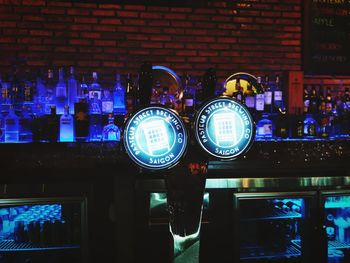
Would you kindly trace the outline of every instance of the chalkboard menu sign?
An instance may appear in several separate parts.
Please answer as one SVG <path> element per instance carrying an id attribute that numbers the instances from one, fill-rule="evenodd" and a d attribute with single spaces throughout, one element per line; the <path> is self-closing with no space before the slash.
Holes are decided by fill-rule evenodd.
<path id="1" fill-rule="evenodd" d="M 306 0 L 305 5 L 304 34 L 304 70 L 306 73 L 329 74 L 350 74 L 350 0 Z"/>

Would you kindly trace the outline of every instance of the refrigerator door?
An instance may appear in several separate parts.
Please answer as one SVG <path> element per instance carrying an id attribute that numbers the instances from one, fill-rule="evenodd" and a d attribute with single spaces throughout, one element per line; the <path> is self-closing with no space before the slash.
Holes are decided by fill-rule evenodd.
<path id="1" fill-rule="evenodd" d="M 238 234 L 237 245 L 237 251 L 239 262 L 308 262 L 308 251 L 310 248 L 310 240 L 312 220 L 310 211 L 314 205 L 315 195 L 314 191 L 305 193 L 249 193 L 235 194 L 234 202 L 236 214 L 236 233 Z"/>
<path id="2" fill-rule="evenodd" d="M 350 191 L 345 192 L 344 191 L 340 192 L 322 192 L 322 198 L 323 218 L 322 216 L 323 223 L 324 235 L 327 241 L 327 248 L 328 253 L 327 260 L 328 263 L 345 263 L 350 262 Z"/>
<path id="3" fill-rule="evenodd" d="M 86 203 L 84 198 L 63 198 L 40 198 L 0 199 L 0 263 L 11 262 L 36 262 L 40 263 L 49 262 L 86 262 L 86 236 L 87 232 L 86 225 Z"/>

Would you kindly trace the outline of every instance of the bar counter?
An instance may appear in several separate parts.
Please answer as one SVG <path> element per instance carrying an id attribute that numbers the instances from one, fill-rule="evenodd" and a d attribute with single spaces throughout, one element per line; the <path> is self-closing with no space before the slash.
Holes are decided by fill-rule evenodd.
<path id="1" fill-rule="evenodd" d="M 82 172 L 93 169 L 103 171 L 110 170 L 107 175 L 119 177 L 126 173 L 138 174 L 144 179 L 161 178 L 164 173 L 170 173 L 186 168 L 187 163 L 194 161 L 208 162 L 208 178 L 277 177 L 294 176 L 299 173 L 305 176 L 327 176 L 331 174 L 341 176 L 348 176 L 350 172 L 350 167 L 347 163 L 350 157 L 350 139 L 340 139 L 296 140 L 275 140 L 255 141 L 249 151 L 238 159 L 230 161 L 218 161 L 204 155 L 197 145 L 192 142 L 179 164 L 169 171 L 163 172 L 155 172 L 143 170 L 132 163 L 125 152 L 122 143 L 116 142 L 86 143 L 39 143 L 17 144 L 0 144 L 0 155 L 3 179 L 10 171 L 11 176 L 19 175 L 24 176 L 34 175 L 50 169 L 51 173 L 44 175 L 50 177 L 54 172 L 66 170 L 60 176 L 85 176 Z M 105 176 L 100 171 L 97 176 Z M 72 171 L 81 171 L 76 174 Z"/>
<path id="2" fill-rule="evenodd" d="M 229 216 L 230 199 L 234 193 L 280 193 L 327 191 L 346 191 L 350 186 L 350 141 L 347 137 L 342 139 L 308 140 L 283 140 L 255 141 L 248 152 L 238 159 L 224 162 L 210 159 L 191 139 L 185 155 L 176 166 L 169 170 L 158 172 L 147 171 L 139 168 L 130 160 L 121 143 L 54 143 L 0 144 L 1 169 L 0 196 L 6 198 L 54 197 L 83 196 L 87 198 L 88 242 L 89 250 L 86 255 L 90 262 L 106 261 L 113 262 L 139 262 L 144 258 L 154 261 L 154 254 L 163 261 L 169 253 L 167 246 L 168 234 L 168 226 L 163 223 L 152 228 L 149 224 L 150 194 L 155 193 L 166 193 L 169 189 L 169 179 L 188 174 L 188 164 L 195 162 L 207 162 L 208 172 L 206 176 L 205 191 L 210 193 L 212 205 L 211 214 L 224 218 Z M 164 249 L 162 253 L 156 252 L 156 246 L 145 246 L 150 238 Z M 225 249 L 231 242 L 231 238 L 227 236 L 220 242 L 227 242 L 220 249 Z M 202 249 L 211 248 L 214 244 L 203 241 Z M 211 227 L 217 232 L 216 221 L 211 221 Z M 216 257 L 203 252 L 209 261 Z M 203 239 L 206 240 L 207 231 L 204 226 Z M 222 211 L 217 208 L 222 206 L 226 208 Z M 161 219 L 166 223 L 167 217 Z M 220 218 L 218 225 L 222 224 Z"/>

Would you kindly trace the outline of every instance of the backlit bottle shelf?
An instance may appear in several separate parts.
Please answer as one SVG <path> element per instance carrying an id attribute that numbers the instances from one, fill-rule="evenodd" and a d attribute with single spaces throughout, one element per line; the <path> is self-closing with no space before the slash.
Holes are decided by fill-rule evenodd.
<path id="1" fill-rule="evenodd" d="M 241 221 L 251 221 L 262 220 L 287 219 L 291 219 L 300 218 L 302 217 L 301 213 L 300 213 L 293 211 L 274 211 L 270 213 L 265 215 L 258 215 L 250 217 L 242 218 Z"/>
<path id="2" fill-rule="evenodd" d="M 72 245 L 59 245 L 47 246 L 35 245 L 30 243 L 22 242 L 17 242 L 13 240 L 3 240 L 5 241 L 0 241 L 0 252 L 4 252 L 25 251 L 40 251 L 57 250 L 76 249 L 80 249 L 80 246 Z"/>
<path id="3" fill-rule="evenodd" d="M 288 246 L 284 249 L 280 249 L 278 248 L 274 249 L 270 249 L 262 247 L 257 246 L 249 247 L 244 247 L 240 249 L 240 260 L 251 260 L 268 259 L 287 258 L 300 257 L 301 255 L 301 251 L 296 247 L 292 244 Z"/>

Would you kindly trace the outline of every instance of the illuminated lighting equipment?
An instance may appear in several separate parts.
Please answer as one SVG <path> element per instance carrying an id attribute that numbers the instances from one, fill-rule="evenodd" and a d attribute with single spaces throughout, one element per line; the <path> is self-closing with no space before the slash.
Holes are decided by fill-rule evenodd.
<path id="1" fill-rule="evenodd" d="M 139 166 L 147 169 L 154 170 L 168 169 L 177 164 L 185 152 L 187 144 L 187 133 L 184 124 L 176 112 L 170 109 L 160 106 L 151 106 L 137 111 L 127 122 L 125 126 L 123 139 L 126 151 L 130 158 Z"/>
<path id="2" fill-rule="evenodd" d="M 202 149 L 206 151 L 211 156 L 221 160 L 231 160 L 236 158 L 245 153 L 250 148 L 255 136 L 255 125 L 253 119 L 248 110 L 244 105 L 229 97 L 223 96 L 211 100 L 204 104 L 198 112 L 195 119 L 195 135 L 198 142 Z"/>

